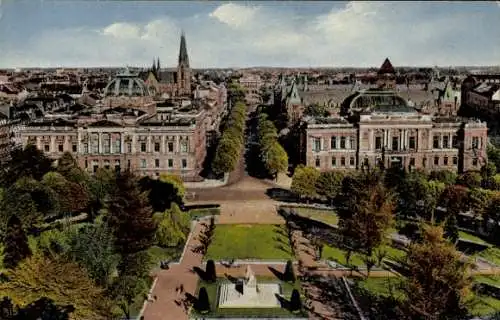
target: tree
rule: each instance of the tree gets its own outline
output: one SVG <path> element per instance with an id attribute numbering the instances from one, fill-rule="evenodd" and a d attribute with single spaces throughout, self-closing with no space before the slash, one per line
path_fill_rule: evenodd
<path id="1" fill-rule="evenodd" d="M 123 255 L 133 254 L 148 248 L 153 244 L 156 227 L 152 217 L 152 210 L 148 203 L 147 195 L 139 189 L 137 178 L 129 172 L 125 172 L 117 176 L 116 181 L 116 186 L 111 193 L 108 207 L 109 215 L 109 224 L 113 232 L 115 239 L 115 245 L 118 252 Z"/>
<path id="2" fill-rule="evenodd" d="M 492 197 L 489 203 L 485 209 L 483 213 L 483 221 L 485 230 L 488 230 L 491 236 L 492 240 L 494 240 L 498 243 L 497 235 L 500 230 L 499 223 L 500 225 L 500 195 L 497 191 Z M 493 226 L 493 228 L 490 227 Z"/>
<path id="3" fill-rule="evenodd" d="M 479 172 L 473 171 L 467 171 L 459 176 L 457 179 L 457 183 L 468 188 L 478 188 L 481 186 L 482 178 L 481 174 Z"/>
<path id="4" fill-rule="evenodd" d="M 404 311 L 408 316 L 429 319 L 454 319 L 466 313 L 464 301 L 470 289 L 471 279 L 469 275 L 470 264 L 462 261 L 460 255 L 451 243 L 444 240 L 443 235 L 443 229 L 439 226 L 425 226 L 423 234 L 423 241 L 413 243 L 408 251 L 405 267 L 407 276 L 402 288 L 408 302 Z"/>
<path id="5" fill-rule="evenodd" d="M 79 167 L 77 162 L 73 156 L 70 152 L 64 152 L 62 156 L 57 160 L 57 164 L 56 171 L 62 175 L 69 181 L 85 185 L 89 182 L 89 175 L 83 170 Z"/>
<path id="6" fill-rule="evenodd" d="M 68 255 L 71 260 L 78 263 L 82 267 L 86 269 L 89 276 L 100 286 L 106 288 L 110 283 L 111 277 L 117 266 L 119 261 L 119 257 L 114 250 L 114 240 L 112 233 L 107 224 L 102 222 L 91 224 L 79 229 L 75 232 L 70 232 L 68 242 L 69 247 L 68 251 Z"/>
<path id="7" fill-rule="evenodd" d="M 442 194 L 446 187 L 445 183 L 435 180 L 430 180 L 426 185 L 427 192 L 424 197 L 423 215 L 428 221 L 432 220 L 433 218 L 436 207 L 440 200 Z"/>
<path id="8" fill-rule="evenodd" d="M 106 297 L 103 290 L 95 285 L 87 275 L 77 264 L 65 261 L 61 259 L 53 259 L 37 255 L 35 255 L 26 259 L 17 266 L 19 267 L 7 271 L 5 275 L 8 280 L 0 283 L 0 293 L 5 296 L 8 296 L 16 306 L 23 308 L 43 298 L 51 299 L 58 306 L 73 306 L 74 310 L 71 316 L 71 319 L 79 320 L 98 319 L 106 320 L 112 318 L 111 310 L 112 306 L 111 302 Z"/>
<path id="9" fill-rule="evenodd" d="M 288 169 L 288 156 L 286 152 L 280 144 L 276 141 L 274 141 L 267 150 L 266 149 L 263 155 L 263 158 L 265 166 L 269 174 L 276 177 L 278 173 L 282 172 L 286 172 Z"/>
<path id="10" fill-rule="evenodd" d="M 374 185 L 366 185 L 367 190 L 362 189 L 358 190 L 358 194 L 350 194 L 355 200 L 348 203 L 346 210 L 350 212 L 350 216 L 344 214 L 340 216 L 339 226 L 343 241 L 346 246 L 351 246 L 353 249 L 365 252 L 368 256 L 372 256 L 372 251 L 384 241 L 387 231 L 392 224 L 393 220 L 393 212 L 394 208 L 392 196 L 385 188 L 381 182 Z"/>
<path id="11" fill-rule="evenodd" d="M 8 221 L 7 226 L 6 234 L 4 240 L 3 264 L 5 268 L 14 268 L 23 260 L 31 255 L 31 250 L 28 244 L 28 239 L 24 231 L 23 225 L 19 219 L 16 215 L 12 215 Z"/>
<path id="12" fill-rule="evenodd" d="M 214 159 L 212 163 L 212 170 L 217 174 L 227 173 L 232 171 L 235 167 L 237 162 L 237 156 L 239 153 L 238 149 L 239 147 L 238 142 L 224 135 L 219 142 L 217 146 L 215 155 Z"/>
<path id="13" fill-rule="evenodd" d="M 90 201 L 89 206 L 89 213 L 91 217 L 95 217 L 99 211 L 104 205 L 108 199 L 114 187 L 115 189 L 116 177 L 115 172 L 108 169 L 99 168 L 94 176 L 89 179 L 87 187 L 89 192 Z"/>
<path id="14" fill-rule="evenodd" d="M 429 195 L 429 187 L 427 177 L 425 174 L 419 171 L 414 171 L 407 174 L 400 187 L 397 191 L 399 200 L 398 203 L 398 212 L 404 216 L 416 216 L 421 210 L 421 201 L 425 202 L 426 199 Z"/>
<path id="15" fill-rule="evenodd" d="M 65 214 L 78 213 L 83 211 L 88 206 L 90 198 L 88 193 L 86 187 L 78 183 L 68 181 L 64 176 L 57 172 L 49 172 L 43 176 L 42 183 L 53 190 L 58 195 L 59 209 L 60 213 Z"/>
<path id="16" fill-rule="evenodd" d="M 430 180 L 436 180 L 442 182 L 446 185 L 451 185 L 455 184 L 457 179 L 457 175 L 455 172 L 447 170 L 440 170 L 438 171 L 432 171 L 430 175 Z"/>
<path id="17" fill-rule="evenodd" d="M 146 176 L 139 180 L 139 184 L 142 191 L 148 194 L 148 199 L 151 206 L 154 212 L 163 212 L 169 209 L 173 204 L 177 204 L 181 205 L 183 202 L 183 198 L 185 191 L 184 186 L 175 181 L 170 178 L 164 179 L 152 179 Z"/>
<path id="18" fill-rule="evenodd" d="M 284 280 L 292 283 L 296 281 L 295 272 L 294 274 L 293 264 L 291 260 L 288 260 L 286 264 L 285 270 L 283 276 L 284 274 Z"/>
<path id="19" fill-rule="evenodd" d="M 185 195 L 186 190 L 184 184 L 184 183 L 181 177 L 177 175 L 161 173 L 159 179 L 160 181 L 165 183 L 169 183 L 173 185 L 177 192 L 177 195 L 182 199 Z"/>
<path id="20" fill-rule="evenodd" d="M 320 171 L 315 168 L 311 167 L 298 166 L 295 170 L 292 179 L 291 187 L 291 191 L 298 195 L 302 198 L 312 198 L 316 196 L 316 182 L 320 175 Z"/>
<path id="21" fill-rule="evenodd" d="M 199 291 L 198 298 L 195 308 L 198 311 L 202 314 L 207 314 L 210 310 L 210 304 L 208 295 L 205 287 L 201 287 Z"/>
<path id="22" fill-rule="evenodd" d="M 173 202 L 171 208 L 162 213 L 158 212 L 154 214 L 153 219 L 157 227 L 155 234 L 155 241 L 157 245 L 164 248 L 173 247 L 178 247 L 184 243 L 190 228 L 190 222 L 189 217 L 181 212 L 178 206 Z"/>
<path id="23" fill-rule="evenodd" d="M 448 185 L 445 189 L 441 195 L 440 202 L 442 206 L 446 208 L 446 216 L 437 216 L 436 222 L 444 221 L 448 215 L 459 215 L 460 211 L 467 207 L 468 191 L 466 187 L 458 185 Z"/>
<path id="24" fill-rule="evenodd" d="M 500 149 L 492 145 L 488 145 L 487 148 L 487 155 L 488 161 L 495 165 L 496 168 L 500 168 Z"/>
<path id="25" fill-rule="evenodd" d="M 216 276 L 216 271 L 215 264 L 213 260 L 208 260 L 206 266 L 206 270 L 205 272 L 206 276 L 206 280 L 210 282 L 215 282 L 217 277 Z"/>
<path id="26" fill-rule="evenodd" d="M 458 241 L 459 237 L 459 235 L 458 222 L 455 214 L 451 214 L 446 220 L 444 228 L 444 234 L 446 238 L 450 240 L 450 242 L 454 244 Z"/>
<path id="27" fill-rule="evenodd" d="M 293 313 L 299 313 L 302 307 L 301 299 L 300 298 L 300 294 L 298 290 L 297 289 L 293 289 L 291 296 L 290 303 L 290 308 Z"/>
<path id="28" fill-rule="evenodd" d="M 325 172 L 321 172 L 317 180 L 315 185 L 316 189 L 316 193 L 322 196 L 327 198 L 332 205 L 333 200 L 338 196 L 341 191 L 342 187 L 342 183 L 344 176 L 343 172 L 333 171 L 327 171 Z"/>
<path id="29" fill-rule="evenodd" d="M 27 145 L 24 149 L 18 148 L 13 149 L 10 154 L 10 159 L 3 167 L 3 171 L 0 177 L 0 185 L 7 187 L 13 185 L 16 181 L 22 177 L 31 177 L 36 180 L 40 180 L 42 176 L 53 169 L 52 164 L 52 160 L 45 156 L 43 152 L 38 149 L 33 145 Z"/>
<path id="30" fill-rule="evenodd" d="M 486 209 L 495 193 L 495 192 L 490 190 L 479 188 L 473 188 L 468 190 L 467 201 L 468 206 L 473 212 L 475 216 L 481 217 Z"/>
<path id="31" fill-rule="evenodd" d="M 306 106 L 306 107 L 304 111 L 304 115 L 315 117 L 326 117 L 330 114 L 329 113 L 326 106 L 317 104 L 313 104 Z"/>

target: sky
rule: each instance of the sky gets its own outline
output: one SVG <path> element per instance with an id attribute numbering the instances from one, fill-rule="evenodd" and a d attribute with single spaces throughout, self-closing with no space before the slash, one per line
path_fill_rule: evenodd
<path id="1" fill-rule="evenodd" d="M 500 65 L 500 1 L 480 2 L 360 2 L 332 2 L 266 1 L 254 2 L 238 1 L 232 2 L 198 1 L 136 1 L 46 0 L 0 0 L 0 68 L 25 67 L 67 67 L 132 66 L 147 67 L 151 65 L 154 57 L 159 57 L 162 67 L 176 67 L 181 30 L 185 32 L 190 60 L 192 68 L 269 66 L 282 67 L 378 67 L 387 56 L 395 66 L 455 66 Z"/>

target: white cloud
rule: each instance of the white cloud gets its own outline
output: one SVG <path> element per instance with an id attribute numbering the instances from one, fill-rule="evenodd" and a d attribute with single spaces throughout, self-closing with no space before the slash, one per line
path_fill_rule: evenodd
<path id="1" fill-rule="evenodd" d="M 429 14 L 423 6 L 410 3 L 352 2 L 345 5 L 314 15 L 282 9 L 286 4 L 266 5 L 260 2 L 258 6 L 227 3 L 206 14 L 196 13 L 190 18 L 179 20 L 167 16 L 143 23 L 120 21 L 99 28 L 91 27 L 45 30 L 22 42 L 22 46 L 0 52 L 0 67 L 34 65 L 124 66 L 129 65 L 149 66 L 154 56 L 159 56 L 163 65 L 171 67 L 176 64 L 181 28 L 185 30 L 192 67 L 269 65 L 280 66 L 379 66 L 387 55 L 395 65 L 451 65 L 498 64 L 500 60 L 500 33 L 490 12 L 470 14 L 451 13 L 447 10 L 442 10 L 442 14 Z"/>
<path id="2" fill-rule="evenodd" d="M 235 28 L 239 28 L 247 26 L 252 24 L 255 20 L 255 18 L 259 12 L 259 8 L 230 3 L 227 3 L 220 6 L 208 15 L 213 18 L 231 27 Z"/>

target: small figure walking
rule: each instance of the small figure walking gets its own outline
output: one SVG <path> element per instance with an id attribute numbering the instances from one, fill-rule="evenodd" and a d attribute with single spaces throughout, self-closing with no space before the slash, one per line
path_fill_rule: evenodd
<path id="1" fill-rule="evenodd" d="M 182 294 L 184 291 L 184 287 L 182 283 L 180 286 L 180 293 Z"/>

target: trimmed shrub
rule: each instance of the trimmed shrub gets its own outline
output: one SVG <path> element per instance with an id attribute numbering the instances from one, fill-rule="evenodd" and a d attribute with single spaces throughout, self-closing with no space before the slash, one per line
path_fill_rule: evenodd
<path id="1" fill-rule="evenodd" d="M 291 260 L 288 260 L 286 264 L 284 275 L 284 280 L 288 282 L 292 282 L 292 283 L 296 281 L 296 279 L 293 268 L 293 264 Z"/>
<path id="2" fill-rule="evenodd" d="M 210 312 L 210 305 L 208 295 L 205 287 L 201 287 L 199 292 L 198 299 L 196 304 L 195 309 L 202 314 L 206 314 L 206 313 Z"/>
<path id="3" fill-rule="evenodd" d="M 206 265 L 206 269 L 205 274 L 206 272 L 206 281 L 211 282 L 213 282 L 212 283 L 216 281 L 216 271 L 215 264 L 213 260 L 208 260 Z"/>
<path id="4" fill-rule="evenodd" d="M 301 298 L 300 300 L 300 295 L 297 289 L 294 289 L 292 292 L 290 303 L 290 310 L 294 313 L 299 313 L 302 307 Z"/>

